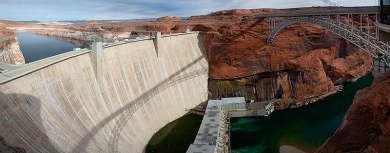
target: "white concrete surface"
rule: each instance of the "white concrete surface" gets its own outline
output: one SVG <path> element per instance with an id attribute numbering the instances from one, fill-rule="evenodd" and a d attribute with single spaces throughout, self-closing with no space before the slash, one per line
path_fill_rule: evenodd
<path id="1" fill-rule="evenodd" d="M 162 36 L 159 48 L 161 56 L 157 57 L 153 39 L 109 44 L 102 51 L 101 80 L 98 84 L 91 61 L 91 55 L 88 50 L 74 51 L 28 64 L 5 72 L 0 75 L 0 134 L 9 145 L 23 147 L 29 152 L 115 152 L 138 153 L 142 152 L 152 135 L 168 123 L 184 115 L 190 109 L 207 100 L 208 64 L 205 57 L 203 44 L 197 33 Z"/>

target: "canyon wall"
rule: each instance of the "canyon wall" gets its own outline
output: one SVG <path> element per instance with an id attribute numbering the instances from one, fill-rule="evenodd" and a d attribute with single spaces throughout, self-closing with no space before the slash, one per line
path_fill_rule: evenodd
<path id="1" fill-rule="evenodd" d="M 210 98 L 215 98 L 237 96 L 243 96 L 248 101 L 252 100 L 257 101 L 269 100 L 274 98 L 283 99 L 275 105 L 279 109 L 290 107 L 297 107 L 311 103 L 332 94 L 336 93 L 338 89 L 337 85 L 347 82 L 354 81 L 372 70 L 372 58 L 370 54 L 341 38 L 336 36 L 327 30 L 312 24 L 295 24 L 288 27 L 281 32 L 277 38 L 274 45 L 270 45 L 266 43 L 267 33 L 267 27 L 263 20 L 249 20 L 230 26 L 213 27 L 211 26 L 198 26 L 199 30 L 207 31 L 203 34 L 210 63 L 210 76 L 213 80 L 210 84 Z"/>
<path id="2" fill-rule="evenodd" d="M 390 81 L 390 76 L 389 74 L 376 79 L 371 87 L 366 88 L 358 92 L 355 97 L 353 103 L 348 110 L 340 126 L 332 137 L 327 140 L 316 152 L 323 153 L 352 152 L 379 153 L 384 153 L 389 151 L 390 147 Z"/>
<path id="3" fill-rule="evenodd" d="M 19 47 L 18 39 L 12 31 L 1 26 L 0 27 L 0 61 L 3 62 L 11 64 L 24 64 L 25 62 L 23 55 Z"/>
<path id="4" fill-rule="evenodd" d="M 0 88 L 0 133 L 7 145 L 24 148 L 28 152 L 142 152 L 152 135 L 168 123 L 182 116 L 190 109 L 207 100 L 208 63 L 204 54 L 204 46 L 197 33 L 174 35 L 162 37 L 157 53 L 152 39 L 133 42 L 126 42 L 105 46 L 100 57 L 88 50 L 73 51 L 32 63 L 24 67 L 10 71 L 0 76 L 1 83 Z M 101 64 L 99 72 L 95 62 L 98 58 Z"/>

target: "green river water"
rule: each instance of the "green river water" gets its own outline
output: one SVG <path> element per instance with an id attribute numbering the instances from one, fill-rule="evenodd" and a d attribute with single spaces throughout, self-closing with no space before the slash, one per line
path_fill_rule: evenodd
<path id="1" fill-rule="evenodd" d="M 343 91 L 312 104 L 298 108 L 278 111 L 273 112 L 270 116 L 266 117 L 238 118 L 232 118 L 230 126 L 232 153 L 278 153 L 280 145 L 290 145 L 308 152 L 313 152 L 333 134 L 339 126 L 357 91 L 371 85 L 374 78 L 370 73 L 353 83 L 345 84 Z M 199 128 L 202 118 L 202 116 L 188 115 L 174 121 L 163 128 L 152 137 L 146 149 L 146 153 L 185 153 L 188 147 L 194 140 Z"/>
<path id="2" fill-rule="evenodd" d="M 341 123 L 344 116 L 349 107 L 352 103 L 356 92 L 361 89 L 369 86 L 372 84 L 374 77 L 370 74 L 361 78 L 355 82 L 344 85 L 343 91 L 312 104 L 300 108 L 277 111 L 266 117 L 240 118 L 232 118 L 230 126 L 231 136 L 231 145 L 233 153 L 278 153 L 280 145 L 288 145 L 293 146 L 308 152 L 313 152 L 331 136 L 337 129 Z"/>

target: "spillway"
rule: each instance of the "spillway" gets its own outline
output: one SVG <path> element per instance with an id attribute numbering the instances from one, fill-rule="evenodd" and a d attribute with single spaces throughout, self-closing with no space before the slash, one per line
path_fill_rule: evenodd
<path id="1" fill-rule="evenodd" d="M 143 151 L 150 138 L 163 126 L 187 113 L 188 110 L 207 100 L 208 94 L 207 86 L 208 74 L 208 63 L 205 56 L 203 43 L 199 33 L 192 33 L 163 36 L 159 39 L 150 39 L 122 42 L 106 45 L 100 49 L 73 51 L 20 66 L 0 64 L 0 135 L 8 145 L 23 148 L 28 152 L 121 152 L 138 153 Z"/>

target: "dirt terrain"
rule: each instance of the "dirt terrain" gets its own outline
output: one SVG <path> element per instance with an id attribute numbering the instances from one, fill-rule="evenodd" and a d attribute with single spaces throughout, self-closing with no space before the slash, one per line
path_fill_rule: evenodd
<path id="1" fill-rule="evenodd" d="M 11 64 L 23 64 L 25 63 L 24 58 L 20 50 L 18 40 L 14 32 L 6 28 L 4 25 L 0 24 L 0 61 L 5 62 Z M 1 20 L 0 22 L 1 24 Z"/>

